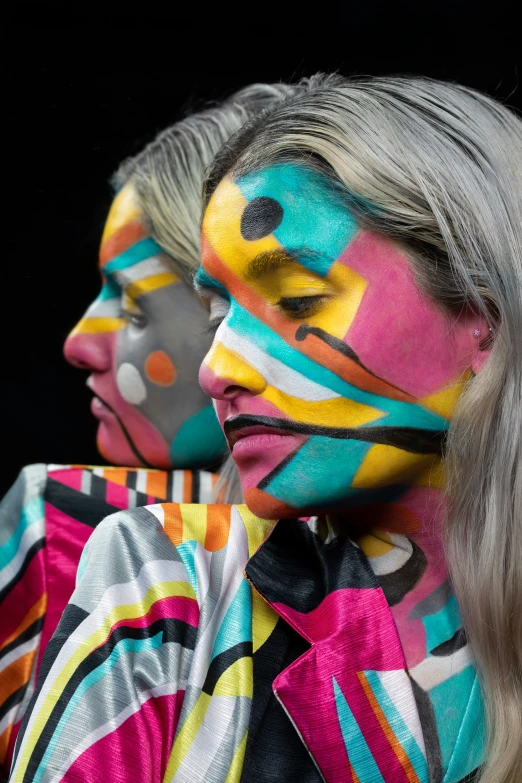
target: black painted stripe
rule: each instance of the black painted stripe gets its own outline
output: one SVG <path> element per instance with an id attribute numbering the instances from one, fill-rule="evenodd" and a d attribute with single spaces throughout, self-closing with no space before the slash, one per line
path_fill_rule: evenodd
<path id="1" fill-rule="evenodd" d="M 440 644 L 430 651 L 431 655 L 438 656 L 449 656 L 466 646 L 467 642 L 466 634 L 464 628 L 459 628 L 452 638 Z"/>
<path id="2" fill-rule="evenodd" d="M 336 439 L 350 439 L 384 445 L 394 446 L 405 451 L 420 454 L 442 454 L 447 435 L 446 431 L 439 431 L 407 427 L 375 427 L 343 428 L 312 425 L 276 417 L 254 416 L 243 414 L 235 417 L 224 424 L 225 433 L 230 444 L 230 435 L 237 430 L 244 430 L 249 427 L 262 426 L 270 427 L 279 432 L 285 432 L 308 436 L 321 436 Z"/>
<path id="3" fill-rule="evenodd" d="M 218 681 L 224 672 L 238 660 L 244 657 L 252 657 L 252 642 L 241 642 L 224 651 L 214 658 L 211 663 L 203 686 L 202 691 L 211 696 Z"/>

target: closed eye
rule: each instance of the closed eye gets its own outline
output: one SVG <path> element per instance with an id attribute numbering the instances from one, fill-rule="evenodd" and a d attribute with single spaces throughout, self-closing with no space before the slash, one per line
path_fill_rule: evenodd
<path id="1" fill-rule="evenodd" d="M 323 295 L 315 296 L 291 297 L 284 297 L 279 300 L 276 305 L 277 309 L 289 317 L 296 319 L 313 316 L 319 310 L 322 303 L 327 297 Z"/>

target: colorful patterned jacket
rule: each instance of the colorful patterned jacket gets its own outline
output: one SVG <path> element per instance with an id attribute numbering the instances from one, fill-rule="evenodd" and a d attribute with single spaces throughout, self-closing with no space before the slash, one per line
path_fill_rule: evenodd
<path id="1" fill-rule="evenodd" d="M 117 510 L 132 508 L 164 500 L 180 502 L 209 502 L 216 475 L 201 471 L 164 471 L 107 467 L 67 466 L 36 464 L 24 468 L 14 485 L 0 504 L 0 780 L 7 773 L 18 728 L 34 689 L 34 684 L 43 651 L 55 629 L 74 588 L 76 572 L 82 550 L 93 529 L 103 518 Z"/>
<path id="2" fill-rule="evenodd" d="M 281 781 L 344 783 L 452 783 L 472 779 L 483 753 L 483 715 L 481 694 L 437 540 L 419 533 L 409 537 L 377 532 L 352 540 L 318 519 L 269 522 L 254 517 L 246 507 L 161 504 L 112 515 L 99 526 L 87 544 L 79 567 L 77 587 L 45 654 L 37 690 L 18 739 L 14 783 L 99 781 L 217 783 Z"/>

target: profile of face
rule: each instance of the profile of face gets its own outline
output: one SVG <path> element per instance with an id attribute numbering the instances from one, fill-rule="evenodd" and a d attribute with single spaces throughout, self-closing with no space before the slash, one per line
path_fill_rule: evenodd
<path id="1" fill-rule="evenodd" d="M 174 467 L 192 468 L 211 465 L 223 455 L 226 445 L 210 401 L 197 382 L 198 367 L 210 344 L 207 327 L 208 315 L 204 306 L 174 272 L 169 258 L 151 236 L 132 185 L 128 183 L 117 195 L 111 207 L 102 237 L 99 261 L 103 284 L 101 291 L 67 339 L 64 349 L 66 359 L 75 366 L 90 370 L 87 384 L 94 394 L 90 410 L 99 421 L 97 444 L 102 456 L 111 463 L 131 466 Z"/>
<path id="2" fill-rule="evenodd" d="M 273 518 L 347 508 L 354 505 L 395 502 L 409 487 L 436 483 L 446 431 L 465 382 L 481 360 L 479 346 L 488 330 L 481 318 L 468 311 L 453 316 L 423 293 L 405 250 L 394 242 L 361 227 L 338 189 L 322 174 L 300 165 L 279 164 L 236 178 L 224 178 L 214 193 L 203 218 L 202 263 L 195 280 L 202 294 L 210 299 L 215 338 L 200 370 L 200 385 L 215 401 L 216 410 L 238 468 L 247 505 L 258 515 Z"/>

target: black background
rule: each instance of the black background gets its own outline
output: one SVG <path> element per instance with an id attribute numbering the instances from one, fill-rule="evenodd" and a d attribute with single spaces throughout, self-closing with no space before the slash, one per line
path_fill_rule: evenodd
<path id="1" fill-rule="evenodd" d="M 33 462 L 102 462 L 95 448 L 96 423 L 89 411 L 90 394 L 84 385 L 86 374 L 68 366 L 62 356 L 63 339 L 98 292 L 97 249 L 110 199 L 108 180 L 122 158 L 134 152 L 188 108 L 199 108 L 204 100 L 217 99 L 252 81 L 293 80 L 320 70 L 354 74 L 411 73 L 458 81 L 484 91 L 518 109 L 522 107 L 519 79 L 520 41 L 512 3 L 490 4 L 482 11 L 475 2 L 418 2 L 412 3 L 320 3 L 290 6 L 294 11 L 284 20 L 267 6 L 222 7 L 210 18 L 207 7 L 195 4 L 192 14 L 146 18 L 145 6 L 139 18 L 82 18 L 63 25 L 42 14 L 42 22 L 25 23 L 23 18 L 5 26 L 2 35 L 3 181 L 3 252 L 1 341 L 2 371 L 1 391 L 2 421 L 0 496 L 6 490 L 22 466 Z"/>

